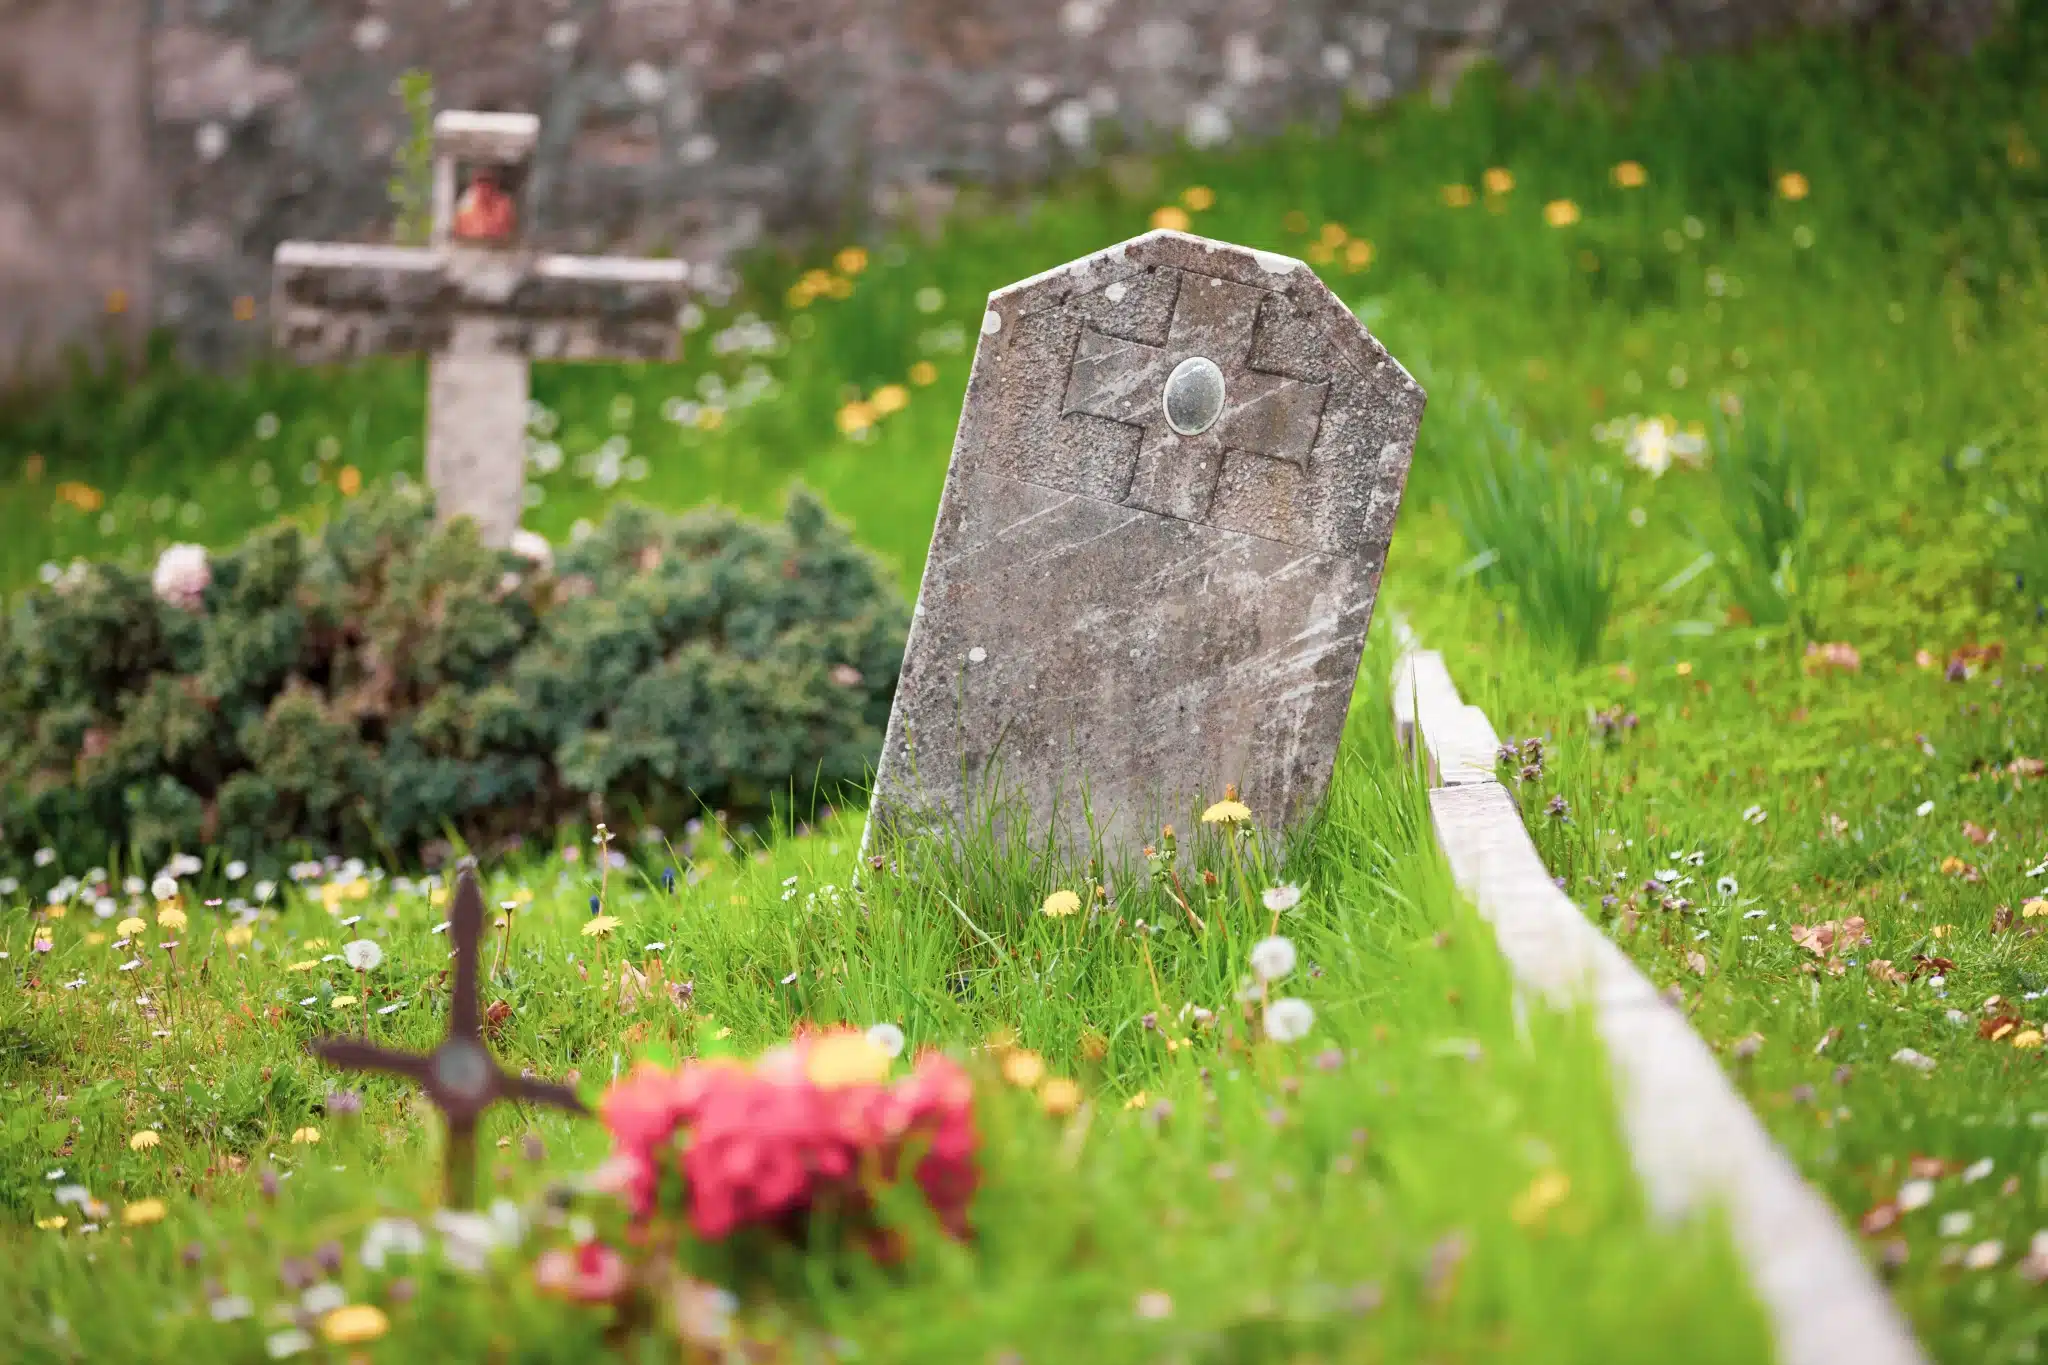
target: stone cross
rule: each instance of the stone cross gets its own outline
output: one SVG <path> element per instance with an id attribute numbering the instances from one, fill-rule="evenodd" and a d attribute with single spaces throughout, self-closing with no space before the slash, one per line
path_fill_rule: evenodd
<path id="1" fill-rule="evenodd" d="M 588 1112 L 570 1087 L 504 1073 L 483 1042 L 478 990 L 479 945 L 486 914 L 473 860 L 464 860 L 449 919 L 454 965 L 447 1036 L 432 1053 L 424 1055 L 395 1051 L 350 1038 L 332 1037 L 315 1040 L 309 1048 L 331 1066 L 393 1074 L 414 1081 L 443 1113 L 448 1131 L 444 1160 L 445 1200 L 451 1208 L 468 1208 L 474 1200 L 477 1122 L 489 1106 L 503 1099 L 541 1104 L 577 1113 Z"/>
<path id="2" fill-rule="evenodd" d="M 486 543 L 503 547 L 518 527 L 523 504 L 530 361 L 614 358 L 669 361 L 680 355 L 679 313 L 687 300 L 687 266 L 683 261 L 546 255 L 522 246 L 516 198 L 537 141 L 539 121 L 530 115 L 447 111 L 436 116 L 432 241 L 427 248 L 288 241 L 276 248 L 272 315 L 277 345 L 302 360 L 319 364 L 381 352 L 429 352 L 426 474 L 442 518 L 469 515 Z M 464 171 L 469 187 L 457 195 Z"/>
<path id="3" fill-rule="evenodd" d="M 1333 766 L 1425 400 L 1420 387 L 1303 263 L 1181 233 L 1158 230 L 994 293 L 989 299 L 878 772 L 873 821 L 907 831 L 990 826 L 1040 845 L 1049 834 L 1068 856 L 1130 861 L 1170 823 L 1186 828 L 1231 785 L 1268 828 L 1295 822 L 1321 801 Z"/>

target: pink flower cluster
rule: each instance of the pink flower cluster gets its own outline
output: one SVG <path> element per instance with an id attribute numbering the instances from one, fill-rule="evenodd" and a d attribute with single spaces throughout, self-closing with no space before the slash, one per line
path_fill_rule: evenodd
<path id="1" fill-rule="evenodd" d="M 943 1226 L 956 1237 L 967 1235 L 967 1207 L 978 1181 L 972 1081 L 960 1067 L 936 1052 L 923 1055 L 909 1075 L 889 1081 L 887 1058 L 861 1035 L 838 1030 L 804 1036 L 750 1064 L 728 1059 L 694 1060 L 675 1072 L 644 1066 L 610 1088 L 599 1110 L 615 1141 L 604 1183 L 626 1198 L 638 1217 L 654 1211 L 667 1172 L 681 1178 L 692 1227 L 701 1238 L 720 1239 L 747 1225 L 788 1230 L 804 1213 L 828 1205 L 857 1215 L 868 1208 L 867 1190 L 896 1180 L 905 1155 L 915 1156 L 914 1179 Z"/>

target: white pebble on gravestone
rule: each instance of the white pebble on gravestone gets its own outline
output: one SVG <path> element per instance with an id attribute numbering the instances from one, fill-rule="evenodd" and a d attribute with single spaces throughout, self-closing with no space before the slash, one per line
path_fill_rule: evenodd
<path id="1" fill-rule="evenodd" d="M 1306 266 L 1283 257 L 1163 230 L 1123 243 L 990 296 L 877 777 L 874 817 L 899 829 L 953 832 L 990 822 L 1040 843 L 1052 833 L 1070 856 L 1087 856 L 1091 827 L 1115 859 L 1133 859 L 1167 822 L 1185 828 L 1232 784 L 1263 824 L 1292 824 L 1319 803 L 1330 777 L 1425 399 L 1420 388 Z"/>

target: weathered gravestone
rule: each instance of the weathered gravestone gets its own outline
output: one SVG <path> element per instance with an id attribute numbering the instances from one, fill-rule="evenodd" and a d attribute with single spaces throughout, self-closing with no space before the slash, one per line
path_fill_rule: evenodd
<path id="1" fill-rule="evenodd" d="M 517 529 L 523 504 L 529 361 L 615 358 L 671 361 L 680 353 L 678 315 L 687 301 L 688 268 L 683 261 L 546 255 L 522 245 L 517 201 L 539 132 L 532 115 L 447 112 L 436 116 L 432 245 L 425 248 L 285 241 L 275 254 L 273 313 L 277 344 L 301 360 L 318 363 L 379 352 L 430 353 L 426 471 L 441 517 L 473 517 L 485 542 L 504 547 Z"/>
<path id="2" fill-rule="evenodd" d="M 1037 841 L 1050 832 L 1071 856 L 1087 855 L 1091 828 L 1112 859 L 1134 855 L 1168 822 L 1184 825 L 1232 784 L 1263 824 L 1285 825 L 1319 802 L 1330 775 L 1425 400 L 1420 387 L 1304 264 L 1183 233 L 1156 231 L 997 292 L 989 300 L 877 777 L 874 819 L 900 830 L 992 826 Z"/>

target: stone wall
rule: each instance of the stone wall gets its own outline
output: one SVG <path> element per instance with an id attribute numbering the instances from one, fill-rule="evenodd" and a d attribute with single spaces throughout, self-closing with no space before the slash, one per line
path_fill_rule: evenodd
<path id="1" fill-rule="evenodd" d="M 543 118 L 532 222 L 541 240 L 567 248 L 674 252 L 701 266 L 707 287 L 719 262 L 766 237 L 942 214 L 959 184 L 1029 182 L 1090 158 L 1106 143 L 1223 142 L 1449 80 L 1475 57 L 1491 55 L 1521 77 L 1652 63 L 1668 54 L 1729 46 L 1783 25 L 1902 20 L 1951 47 L 1968 44 L 1995 24 L 2004 0 L 150 0 L 147 73 L 132 54 L 140 0 L 0 0 L 0 315 L 32 314 L 44 344 L 96 323 L 110 279 L 178 331 L 191 354 L 218 361 L 259 343 L 271 248 L 285 236 L 373 241 L 388 230 L 390 156 L 408 131 L 393 80 L 413 65 L 432 70 L 441 107 L 530 110 Z M 141 180 L 123 149 L 139 117 L 148 128 L 154 261 L 83 243 L 134 231 Z M 16 168 L 33 162 L 66 187 L 51 199 Z M 22 55 L 29 98 L 13 98 L 7 64 Z M 49 112 L 66 104 L 99 133 L 81 134 Z M 68 84 L 56 72 L 90 69 Z"/>

